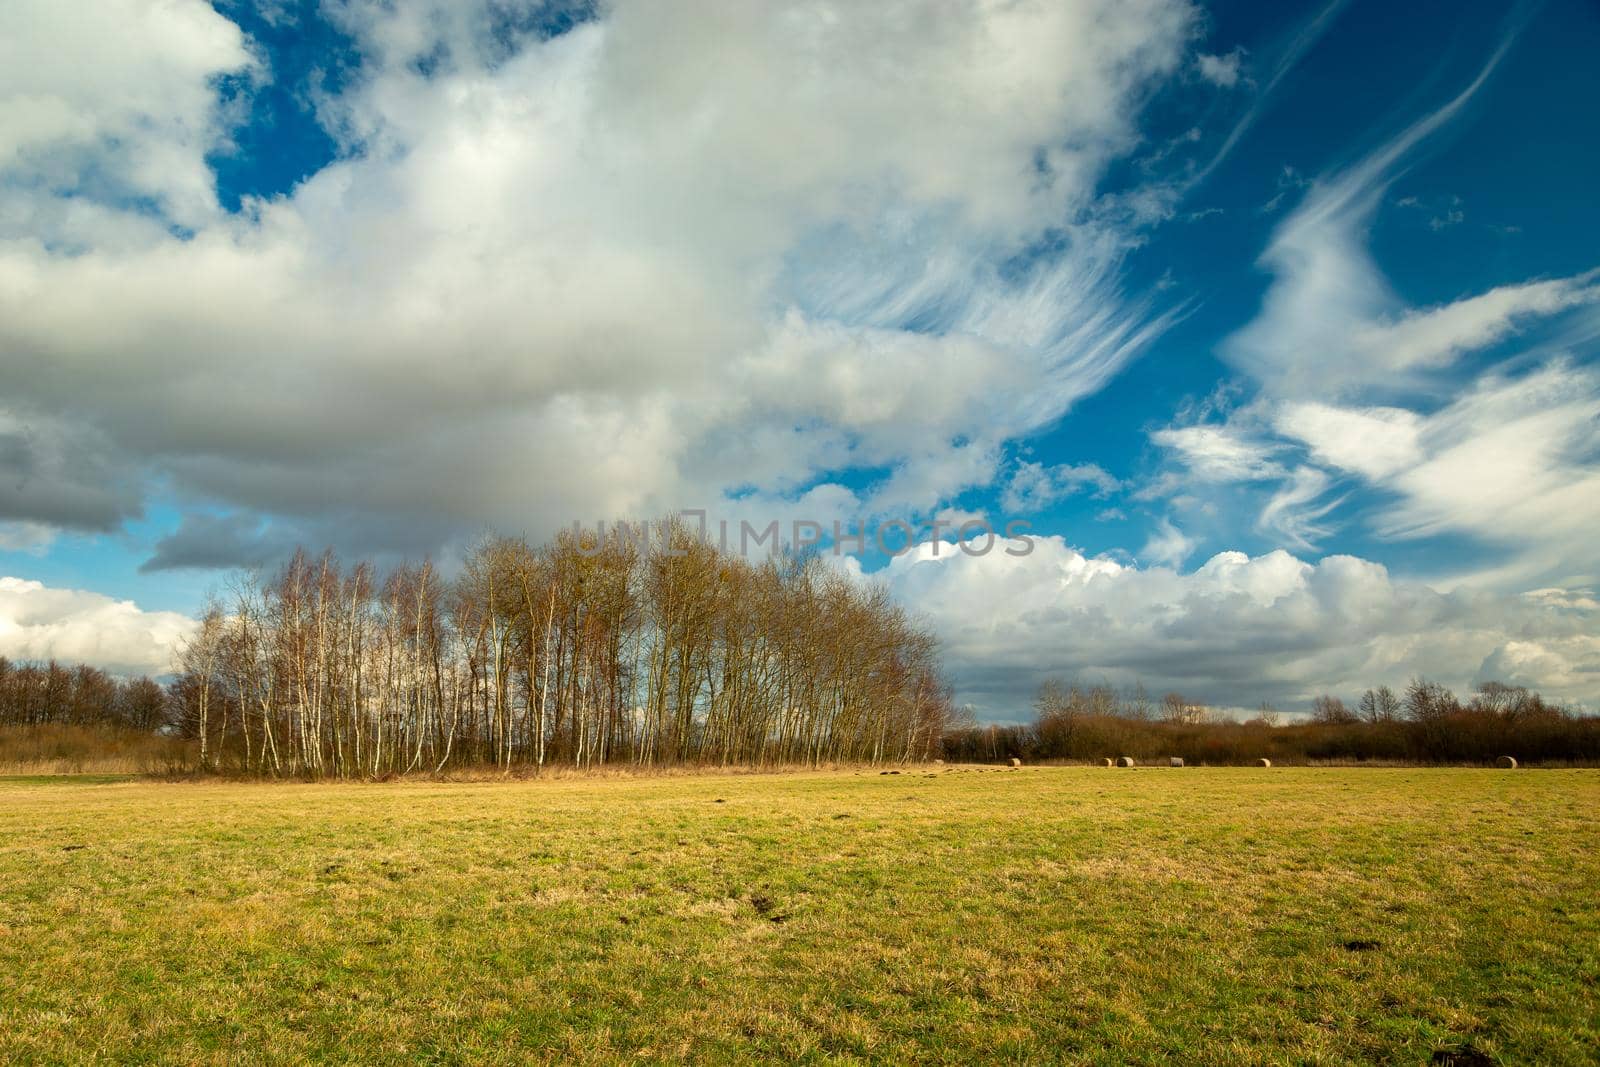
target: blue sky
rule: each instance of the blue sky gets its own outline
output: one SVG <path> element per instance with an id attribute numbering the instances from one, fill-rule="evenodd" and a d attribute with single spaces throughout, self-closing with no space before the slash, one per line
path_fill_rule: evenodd
<path id="1" fill-rule="evenodd" d="M 1591 706 L 1600 701 L 1593 519 L 1600 519 L 1600 254 L 1597 8 L 1584 2 L 1436 4 L 952 3 L 924 13 L 811 3 L 761 6 L 398 1 L 57 5 L 25 0 L 0 17 L 0 215 L 0 515 L 0 655 L 85 657 L 126 669 L 158 669 L 168 639 L 237 566 L 270 567 L 297 543 L 379 558 L 454 558 L 485 528 L 541 537 L 572 521 L 704 507 L 738 520 L 1026 519 L 1041 542 L 1025 560 L 869 553 L 849 567 L 887 583 L 943 634 L 959 695 L 991 719 L 1017 718 L 1044 675 L 1178 688 L 1219 705 L 1301 707 L 1313 695 L 1430 673 L 1457 687 L 1500 676 Z"/>

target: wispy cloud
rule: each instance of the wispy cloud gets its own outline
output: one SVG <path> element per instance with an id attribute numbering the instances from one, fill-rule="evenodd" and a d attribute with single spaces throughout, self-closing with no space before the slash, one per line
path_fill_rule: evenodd
<path id="1" fill-rule="evenodd" d="M 1460 533 L 1511 553 L 1509 562 L 1484 573 L 1483 580 L 1511 584 L 1600 566 L 1589 531 L 1600 518 L 1600 465 L 1594 428 L 1600 417 L 1600 385 L 1592 370 L 1571 362 L 1563 347 L 1590 343 L 1582 328 L 1600 302 L 1599 272 L 1502 285 L 1434 307 L 1411 307 L 1395 293 L 1368 250 L 1369 231 L 1384 194 L 1412 150 L 1462 113 L 1484 86 L 1511 44 L 1504 42 L 1463 90 L 1358 161 L 1313 183 L 1303 200 L 1276 229 L 1260 262 L 1273 276 L 1259 314 L 1221 349 L 1260 389 L 1256 400 L 1218 422 L 1157 431 L 1152 440 L 1183 462 L 1191 483 L 1268 481 L 1275 484 L 1257 519 L 1258 528 L 1301 550 L 1314 548 L 1332 532 L 1330 513 L 1349 496 L 1340 483 L 1362 483 L 1381 494 L 1366 519 L 1380 536 L 1405 539 Z M 1477 368 L 1529 324 L 1548 320 L 1570 324 L 1555 343 L 1502 354 L 1493 370 Z M 1293 462 L 1284 451 L 1302 449 L 1306 462 Z M 1468 355 L 1481 357 L 1471 368 L 1461 366 Z"/>
<path id="2" fill-rule="evenodd" d="M 1272 457 L 1277 449 L 1274 444 L 1258 439 L 1242 429 L 1223 423 L 1168 428 L 1155 431 L 1150 437 L 1156 445 L 1172 452 L 1183 464 L 1191 477 L 1200 481 L 1220 483 L 1269 480 L 1281 476 L 1285 469 Z"/>
<path id="3" fill-rule="evenodd" d="M 1017 464 L 1001 495 L 1001 506 L 1010 513 L 1031 513 L 1045 509 L 1066 498 L 1085 491 L 1095 497 L 1103 497 L 1119 488 L 1122 483 L 1096 464 L 1064 464 L 1049 466 L 1038 462 L 1022 461 Z"/>
<path id="4" fill-rule="evenodd" d="M 1310 397 L 1393 383 L 1393 376 L 1462 349 L 1494 341 L 1519 316 L 1549 312 L 1576 298 L 1562 295 L 1571 287 L 1583 290 L 1589 279 L 1503 289 L 1471 301 L 1420 311 L 1407 308 L 1394 293 L 1367 248 L 1367 234 L 1384 192 L 1406 154 L 1460 113 L 1485 84 L 1512 42 L 1503 42 L 1466 89 L 1348 168 L 1315 181 L 1300 204 L 1276 229 L 1260 263 L 1274 276 L 1257 318 L 1223 344 L 1224 355 L 1275 395 Z"/>
<path id="5" fill-rule="evenodd" d="M 1319 521 L 1340 503 L 1339 499 L 1323 499 L 1329 488 L 1330 480 L 1324 472 L 1314 467 L 1302 466 L 1294 469 L 1266 504 L 1258 518 L 1258 526 L 1275 534 L 1282 543 L 1298 550 L 1316 550 L 1319 541 L 1332 531 Z"/>
<path id="6" fill-rule="evenodd" d="M 1142 549 L 1138 552 L 1138 558 L 1150 564 L 1171 567 L 1178 567 L 1195 552 L 1198 542 L 1184 533 L 1170 519 L 1162 518 L 1157 523 Z"/>
<path id="7" fill-rule="evenodd" d="M 1191 188 L 1205 181 L 1230 154 L 1268 106 L 1280 84 L 1306 53 L 1325 33 L 1349 0 L 1331 0 L 1296 31 L 1279 53 L 1271 72 L 1246 111 L 1233 125 L 1216 152 L 1190 179 L 1186 187 Z"/>

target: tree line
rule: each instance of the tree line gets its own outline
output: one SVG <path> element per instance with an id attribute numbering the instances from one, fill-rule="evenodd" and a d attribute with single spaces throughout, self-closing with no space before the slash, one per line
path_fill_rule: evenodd
<path id="1" fill-rule="evenodd" d="M 1082 685 L 1049 678 L 1039 687 L 1030 724 L 985 727 L 969 720 L 956 723 L 945 737 L 944 754 L 949 759 L 986 761 L 1015 757 L 1037 760 L 1088 760 L 1129 755 L 1141 760 L 1177 756 L 1194 763 L 1239 764 L 1263 758 L 1290 763 L 1331 760 L 1437 763 L 1488 763 L 1505 754 L 1529 762 L 1600 762 L 1600 719 L 1548 701 L 1534 690 L 1493 681 L 1480 683 L 1465 702 L 1439 683 L 1417 678 L 1399 694 L 1384 685 L 1367 690 L 1351 704 L 1329 694 L 1313 700 L 1309 716 L 1290 722 L 1269 706 L 1243 721 L 1225 717 L 1175 691 L 1154 699 L 1140 685 L 1124 692 L 1106 685 Z"/>
<path id="2" fill-rule="evenodd" d="M 1270 707 L 1240 722 L 1183 696 L 1048 680 L 1039 688 L 1031 724 L 982 726 L 952 707 L 933 638 L 876 586 L 851 580 L 815 558 L 782 557 L 756 562 L 718 550 L 677 525 L 667 526 L 662 551 L 639 539 L 565 533 L 542 546 L 511 538 L 484 538 L 449 579 L 429 563 L 403 565 L 381 575 L 372 564 L 298 553 L 273 575 L 239 575 L 207 606 L 166 687 L 149 677 L 121 679 L 93 667 L 0 662 L 0 728 L 113 728 L 187 738 L 202 770 L 250 775 L 355 778 L 480 766 L 507 771 L 550 766 L 774 765 L 861 761 L 1144 758 L 1179 756 L 1191 762 L 1358 760 L 1488 762 L 1503 754 L 1529 761 L 1600 761 L 1600 720 L 1550 702 L 1528 688 L 1485 681 L 1464 702 L 1438 683 L 1416 678 L 1402 693 L 1376 686 L 1350 702 L 1330 695 L 1315 698 L 1308 717 L 1289 722 Z"/>

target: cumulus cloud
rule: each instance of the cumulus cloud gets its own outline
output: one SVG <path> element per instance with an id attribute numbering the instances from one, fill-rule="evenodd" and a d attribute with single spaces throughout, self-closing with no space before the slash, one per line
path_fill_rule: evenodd
<path id="1" fill-rule="evenodd" d="M 225 143 L 227 125 L 214 80 L 226 75 L 248 75 L 256 64 L 238 27 L 200 0 L 102 0 L 92 5 L 54 3 L 50 0 L 10 0 L 0 8 L 0 239 L 36 240 L 50 246 L 79 249 L 151 241 L 169 226 L 197 227 L 215 219 L 214 179 L 204 155 Z"/>
<path id="2" fill-rule="evenodd" d="M 19 661 L 56 659 L 68 663 L 84 663 L 122 674 L 165 674 L 172 670 L 174 652 L 194 628 L 194 621 L 179 613 L 142 611 L 134 602 L 116 600 L 97 593 L 46 587 L 40 582 L 0 576 L 0 656 Z"/>
<path id="3" fill-rule="evenodd" d="M 1447 593 L 1395 578 L 1377 563 L 1339 554 L 1310 563 L 1279 549 L 1253 558 L 1239 552 L 1221 552 L 1187 575 L 1169 566 L 1132 566 L 1104 558 L 1088 558 L 1056 537 L 1035 539 L 1033 553 L 1018 557 L 997 551 L 978 557 L 921 550 L 893 560 L 885 575 L 891 589 L 940 633 L 961 699 L 996 719 L 1026 718 L 1034 689 L 1048 675 L 1123 686 L 1141 682 L 1155 694 L 1171 689 L 1218 706 L 1251 707 L 1265 701 L 1285 710 L 1301 710 L 1324 691 L 1352 699 L 1370 685 L 1402 686 L 1414 675 L 1423 674 L 1464 691 L 1478 680 L 1498 679 L 1536 686 L 1552 696 L 1593 706 L 1600 694 L 1600 604 L 1589 592 L 1548 589 L 1520 596 L 1464 590 Z"/>
<path id="4" fill-rule="evenodd" d="M 484 526 L 541 534 L 581 516 L 658 513 L 756 491 L 792 500 L 847 471 L 872 471 L 871 507 L 932 510 L 969 486 L 992 484 L 1011 440 L 1047 425 L 1135 357 L 1168 322 L 1161 310 L 1120 292 L 1120 261 L 1137 238 L 1096 201 L 1100 173 L 1137 141 L 1135 114 L 1146 92 L 1179 70 L 1195 14 L 1182 0 L 856 5 L 619 2 L 553 37 L 537 24 L 545 5 L 354 1 L 330 7 L 362 58 L 346 89 L 317 103 L 344 154 L 286 195 L 217 214 L 202 156 L 224 142 L 214 78 L 253 70 L 247 42 L 205 3 L 126 4 L 116 10 L 162 9 L 132 34 L 155 77 L 129 59 L 74 111 L 115 128 L 31 119 L 26 145 L 131 143 L 148 128 L 165 167 L 139 157 L 93 163 L 124 186 L 91 201 L 121 226 L 73 224 L 71 251 L 35 227 L 0 232 L 0 395 L 106 442 L 120 463 L 196 505 L 369 552 L 373 533 L 414 552 Z M 80 46 L 64 6 L 28 4 L 29 20 L 3 35 L 38 56 Z M 46 96 L 57 75 L 32 62 L 0 75 L 13 97 Z M 195 563 L 189 527 L 149 564 Z M 64 506 L 16 505 L 17 520 L 60 522 Z M 69 176 L 87 172 L 77 148 L 49 164 Z"/>

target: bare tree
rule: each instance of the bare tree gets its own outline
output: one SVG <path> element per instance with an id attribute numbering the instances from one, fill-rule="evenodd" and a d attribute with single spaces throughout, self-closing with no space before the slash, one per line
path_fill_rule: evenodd
<path id="1" fill-rule="evenodd" d="M 1349 709 L 1341 699 L 1327 694 L 1314 698 L 1311 717 L 1313 721 L 1327 725 L 1342 725 L 1360 722 L 1360 717 Z"/>
<path id="2" fill-rule="evenodd" d="M 1399 718 L 1401 705 L 1399 699 L 1388 686 L 1381 686 L 1374 689 L 1367 689 L 1359 700 L 1359 716 L 1368 723 L 1392 722 Z"/>

